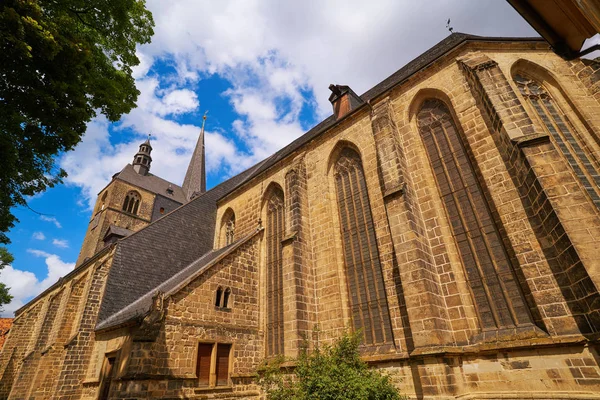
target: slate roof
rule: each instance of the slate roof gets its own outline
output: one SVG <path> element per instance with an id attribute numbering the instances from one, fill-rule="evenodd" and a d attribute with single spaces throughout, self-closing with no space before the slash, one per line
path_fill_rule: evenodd
<path id="1" fill-rule="evenodd" d="M 216 220 L 217 201 L 232 192 L 331 128 L 341 121 L 367 105 L 363 104 L 338 121 L 330 116 L 284 148 L 249 169 L 206 192 L 198 195 L 186 204 L 137 232 L 119 241 L 107 281 L 105 293 L 99 314 L 97 327 L 104 329 L 138 314 L 147 305 L 148 297 L 161 287 L 184 270 L 189 272 L 195 268 L 199 269 L 219 254 L 212 251 Z M 363 94 L 360 99 L 366 102 L 373 99 L 405 81 L 419 71 L 429 66 L 439 58 L 467 41 L 490 42 L 543 42 L 542 38 L 503 38 L 483 37 L 459 33 L 453 33 L 430 49 Z M 143 188 L 141 181 L 148 182 L 152 181 L 152 191 L 156 193 L 168 182 L 156 177 L 152 180 L 136 179 L 140 177 L 129 164 L 118 177 Z M 182 203 L 186 201 L 181 188 L 176 188 L 180 190 Z"/>
<path id="2" fill-rule="evenodd" d="M 97 331 L 120 325 L 126 322 L 143 317 L 150 309 L 152 304 L 154 295 L 158 292 L 164 293 L 165 298 L 177 292 L 184 287 L 196 277 L 204 272 L 240 247 L 262 231 L 262 227 L 252 232 L 241 239 L 223 248 L 210 251 L 202 256 L 161 284 L 149 291 L 131 304 L 104 320 L 96 326 Z"/>
<path id="3" fill-rule="evenodd" d="M 153 193 L 159 194 L 183 204 L 187 201 L 186 197 L 182 188 L 164 179 L 150 173 L 146 175 L 141 175 L 136 172 L 131 164 L 127 164 L 119 173 L 115 174 L 113 178 L 120 179 L 131 184 L 147 190 Z M 173 193 L 169 195 L 167 189 L 172 188 Z"/>

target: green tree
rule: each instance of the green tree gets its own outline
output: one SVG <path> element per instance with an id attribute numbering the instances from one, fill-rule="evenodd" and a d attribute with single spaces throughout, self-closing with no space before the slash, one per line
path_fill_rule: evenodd
<path id="1" fill-rule="evenodd" d="M 0 283 L 0 311 L 2 311 L 2 305 L 7 304 L 12 300 L 13 296 L 9 294 L 9 289 L 4 283 Z M 13 260 L 13 256 L 9 253 L 5 247 L 0 247 L 0 270 L 11 264 Z"/>
<path id="2" fill-rule="evenodd" d="M 3 0 L 0 8 L 0 244 L 10 243 L 7 233 L 17 220 L 11 210 L 16 205 L 27 206 L 26 198 L 62 182 L 67 173 L 55 165 L 56 156 L 72 149 L 80 142 L 88 122 L 99 112 L 114 122 L 134 107 L 139 94 L 132 76 L 132 67 L 140 63 L 135 53 L 136 45 L 150 42 L 154 24 L 151 13 L 145 7 L 145 0 Z"/>
<path id="3" fill-rule="evenodd" d="M 282 400 L 286 399 L 299 400 L 354 400 L 358 399 L 371 400 L 399 400 L 407 397 L 400 395 L 387 376 L 375 369 L 370 368 L 360 357 L 359 348 L 361 337 L 359 333 L 344 335 L 331 346 L 326 346 L 322 348 L 315 342 L 312 351 L 308 351 L 308 347 L 305 343 L 296 362 L 294 367 L 285 368 L 284 360 L 280 358 L 264 367 L 260 383 L 269 400 Z"/>

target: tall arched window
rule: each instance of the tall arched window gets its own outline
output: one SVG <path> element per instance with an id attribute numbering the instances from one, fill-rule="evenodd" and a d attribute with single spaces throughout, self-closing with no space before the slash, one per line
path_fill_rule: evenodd
<path id="1" fill-rule="evenodd" d="M 235 215 L 232 209 L 228 209 L 224 214 L 221 221 L 221 231 L 220 236 L 221 246 L 225 245 L 226 246 L 232 244 L 235 240 Z"/>
<path id="2" fill-rule="evenodd" d="M 417 116 L 419 130 L 424 142 L 435 176 L 437 183 L 473 296 L 482 330 L 491 329 L 507 328 L 531 322 L 530 316 L 501 237 L 475 172 L 474 168 L 461 139 L 456 125 L 445 103 L 437 99 L 429 99 L 424 102 Z"/>
<path id="3" fill-rule="evenodd" d="M 361 161 L 358 153 L 349 148 L 344 148 L 341 153 L 334 169 L 344 254 L 353 327 L 357 330 L 362 330 L 365 344 L 376 344 L 391 343 L 393 339 L 387 301 L 368 195 Z"/>
<path id="4" fill-rule="evenodd" d="M 593 151 L 586 149 L 586 142 L 565 114 L 559 107 L 546 89 L 537 82 L 518 73 L 514 79 L 521 93 L 529 102 L 560 151 L 564 156 L 582 185 L 596 206 L 600 208 L 600 164 Z"/>
<path id="5" fill-rule="evenodd" d="M 266 294 L 267 296 L 267 355 L 273 355 L 282 354 L 284 350 L 283 309 L 283 284 L 282 261 L 282 241 L 284 237 L 284 231 L 285 227 L 284 218 L 284 195 L 282 190 L 278 187 L 271 187 L 266 199 L 266 262 L 267 284 Z"/>
<path id="6" fill-rule="evenodd" d="M 133 214 L 137 214 L 139 207 L 141 199 L 140 194 L 134 191 L 130 191 L 125 198 L 122 209 L 124 211 Z"/>

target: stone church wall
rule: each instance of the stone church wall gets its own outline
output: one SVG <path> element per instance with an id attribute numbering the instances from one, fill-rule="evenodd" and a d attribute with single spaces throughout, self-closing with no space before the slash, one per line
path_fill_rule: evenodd
<path id="1" fill-rule="evenodd" d="M 40 398 L 80 399 L 82 391 L 82 386 L 89 361 L 94 338 L 94 328 L 106 277 L 112 260 L 112 250 L 98 255 L 85 266 L 30 304 L 16 318 L 0 357 L 1 382 L 0 387 L 0 399 Z"/>

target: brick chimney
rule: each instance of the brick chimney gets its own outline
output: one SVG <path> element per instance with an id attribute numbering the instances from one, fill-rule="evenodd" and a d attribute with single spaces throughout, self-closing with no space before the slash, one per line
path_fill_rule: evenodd
<path id="1" fill-rule="evenodd" d="M 333 106 L 333 111 L 336 121 L 340 119 L 364 103 L 364 102 L 349 86 L 343 85 L 337 85 L 331 84 L 329 87 L 332 93 L 329 98 L 329 100 Z"/>

